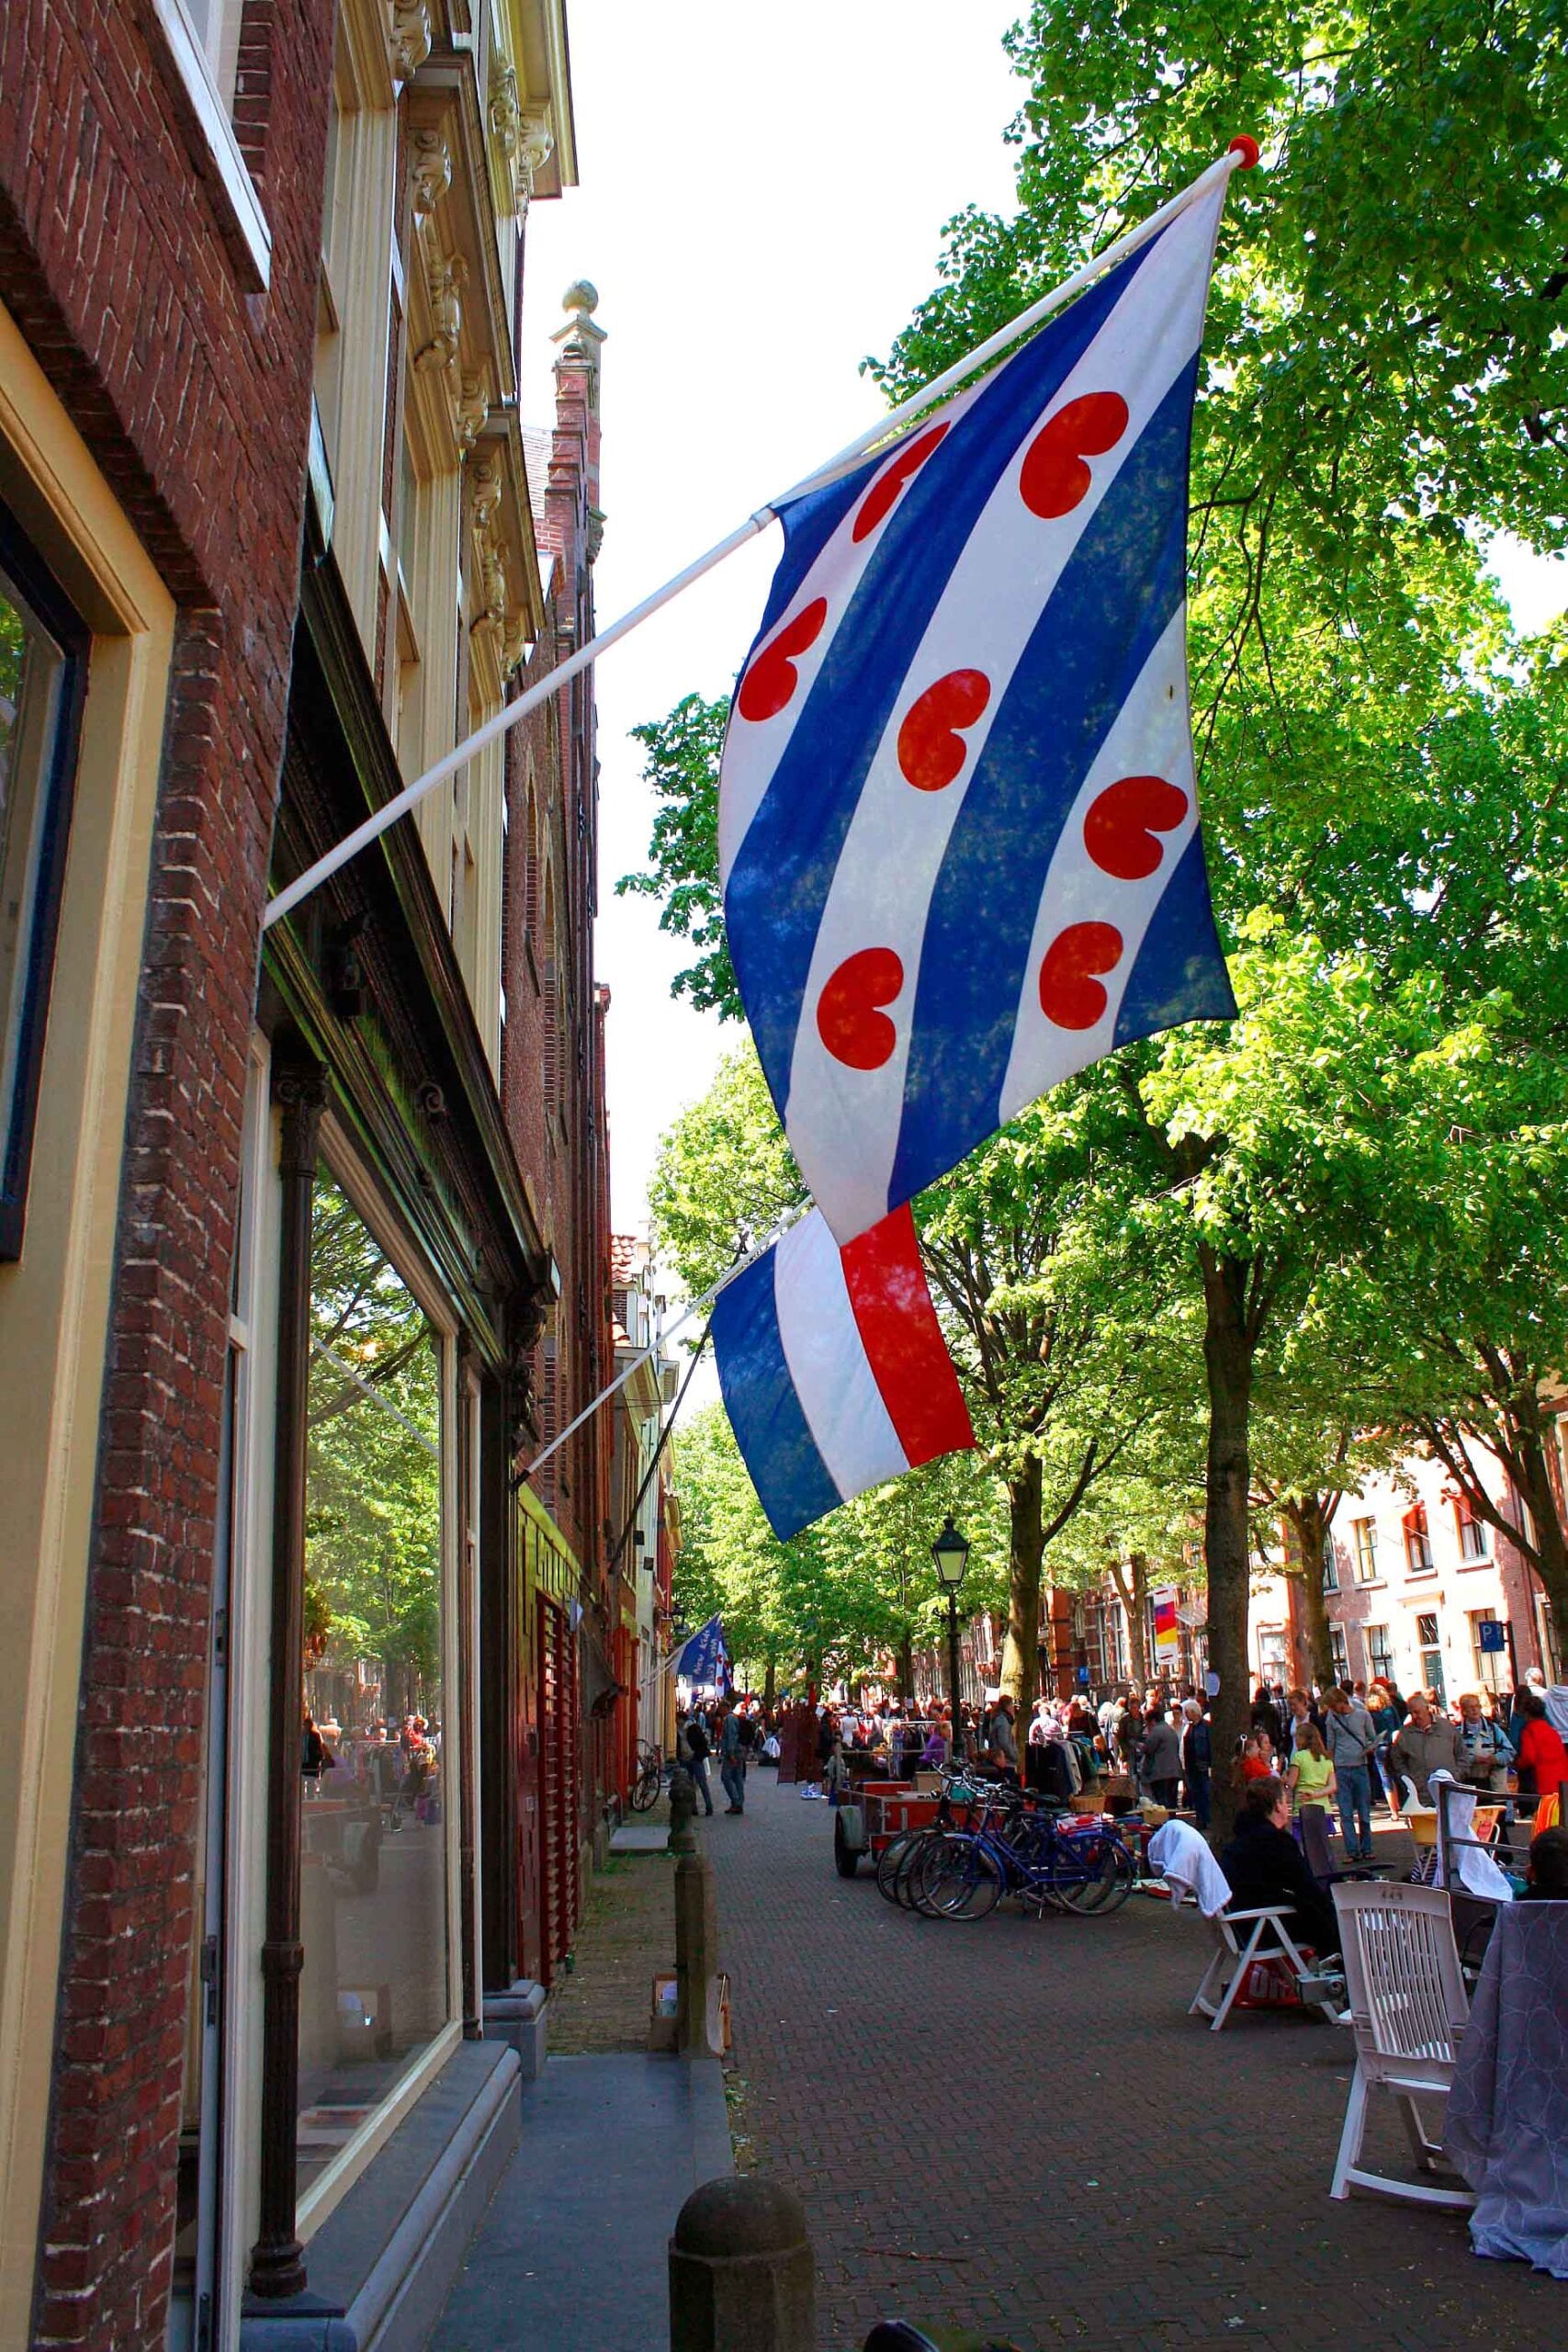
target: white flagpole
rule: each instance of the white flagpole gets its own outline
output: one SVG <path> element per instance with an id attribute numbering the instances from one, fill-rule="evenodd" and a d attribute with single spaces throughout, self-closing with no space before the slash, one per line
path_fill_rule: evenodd
<path id="1" fill-rule="evenodd" d="M 721 1290 L 771 1249 L 796 1219 L 795 1213 L 785 1213 L 762 1241 L 724 1272 L 705 1292 L 688 1303 L 676 1320 L 662 1330 L 660 1336 L 592 1400 L 578 1416 L 514 1477 L 516 1487 L 525 1483 L 584 1423 L 671 1340 L 712 1303 Z"/>
<path id="2" fill-rule="evenodd" d="M 1179 194 L 1132 229 L 929 384 L 855 436 L 837 456 L 757 510 L 716 545 L 581 647 L 514 701 L 511 701 L 277 893 L 264 910 L 264 933 L 482 750 L 668 603 L 776 519 L 776 508 L 843 475 L 872 449 L 894 436 L 904 423 L 923 413 L 1154 235 L 1230 173 L 1258 160 L 1251 141 L 1237 143 Z"/>

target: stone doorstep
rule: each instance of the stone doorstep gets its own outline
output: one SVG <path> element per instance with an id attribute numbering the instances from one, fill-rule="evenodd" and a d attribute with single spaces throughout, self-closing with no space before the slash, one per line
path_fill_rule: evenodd
<path id="1" fill-rule="evenodd" d="M 274 2308 L 250 2301 L 241 2319 L 240 2352 L 420 2352 L 443 2306 L 466 2251 L 519 2139 L 521 2066 L 517 2051 L 499 2039 L 461 2044 L 306 2248 L 310 2292 Z"/>
<path id="2" fill-rule="evenodd" d="M 486 2039 L 508 2042 L 517 2052 L 524 2081 L 537 2081 L 546 2063 L 547 2048 L 546 2011 L 547 1996 L 544 1987 L 532 1979 L 517 1979 L 505 1993 L 487 1994 L 483 2000 L 483 2021 Z"/>

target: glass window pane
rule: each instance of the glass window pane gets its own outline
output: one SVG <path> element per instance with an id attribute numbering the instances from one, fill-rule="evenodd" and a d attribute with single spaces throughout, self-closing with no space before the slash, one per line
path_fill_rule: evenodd
<path id="1" fill-rule="evenodd" d="M 318 1175 L 314 1209 L 307 1531 L 305 1719 L 301 1773 L 303 1970 L 299 2036 L 299 2185 L 302 2193 L 367 2120 L 449 2018 L 447 1821 L 442 1756 L 444 1722 L 440 1358 L 438 1341 L 417 1302 L 341 1190 L 324 1170 Z"/>

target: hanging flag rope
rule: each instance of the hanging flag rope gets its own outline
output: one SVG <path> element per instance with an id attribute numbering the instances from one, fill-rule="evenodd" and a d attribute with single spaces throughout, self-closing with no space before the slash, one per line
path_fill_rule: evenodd
<path id="1" fill-rule="evenodd" d="M 1239 140 L 1198 179 L 933 380 L 853 438 L 841 451 L 795 486 L 758 509 L 716 545 L 501 709 L 278 891 L 263 912 L 263 932 L 286 917 L 318 888 L 427 797 L 610 649 L 766 527 L 786 506 L 838 481 L 869 452 L 889 443 L 911 420 L 921 417 L 954 386 L 962 384 L 1161 231 L 1215 187 L 1224 187 L 1234 169 L 1257 163 L 1258 150 L 1250 139 Z"/>

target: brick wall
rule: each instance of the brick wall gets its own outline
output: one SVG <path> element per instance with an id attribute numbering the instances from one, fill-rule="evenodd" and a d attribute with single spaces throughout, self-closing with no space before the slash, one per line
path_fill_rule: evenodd
<path id="1" fill-rule="evenodd" d="M 223 1363 L 243 1086 L 266 855 L 282 751 L 309 418 L 333 12 L 302 0 L 248 0 L 236 114 L 274 241 L 269 290 L 249 293 L 166 53 L 143 0 L 16 0 L 0 14 L 0 292 L 182 607 L 168 712 L 134 1053 L 83 1667 L 76 1789 L 34 2342 L 139 2351 L 163 2343 L 171 2263 Z"/>

